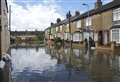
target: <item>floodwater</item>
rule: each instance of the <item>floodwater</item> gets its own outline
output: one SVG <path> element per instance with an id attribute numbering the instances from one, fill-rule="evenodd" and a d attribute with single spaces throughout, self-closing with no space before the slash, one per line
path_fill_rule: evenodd
<path id="1" fill-rule="evenodd" d="M 112 52 L 95 51 L 93 50 L 89 51 L 85 53 L 84 49 L 78 48 L 71 48 L 73 49 L 67 48 L 59 48 L 59 49 L 52 47 L 28 47 L 26 48 L 23 47 L 19 48 L 13 48 L 11 49 L 12 63 L 12 73 L 11 71 L 12 82 L 120 82 L 120 55 Z"/>

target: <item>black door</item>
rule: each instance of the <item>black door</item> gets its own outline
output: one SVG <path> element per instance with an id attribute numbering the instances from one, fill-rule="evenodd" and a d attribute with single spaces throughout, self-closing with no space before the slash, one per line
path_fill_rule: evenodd
<path id="1" fill-rule="evenodd" d="M 100 45 L 103 45 L 103 32 L 101 31 L 99 31 L 98 36 L 98 41 Z"/>

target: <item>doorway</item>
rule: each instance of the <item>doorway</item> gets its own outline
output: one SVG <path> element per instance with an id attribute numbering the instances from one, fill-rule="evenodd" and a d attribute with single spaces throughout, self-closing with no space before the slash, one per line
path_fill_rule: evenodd
<path id="1" fill-rule="evenodd" d="M 103 45 L 103 31 L 99 31 L 98 34 L 98 43 L 101 45 Z"/>

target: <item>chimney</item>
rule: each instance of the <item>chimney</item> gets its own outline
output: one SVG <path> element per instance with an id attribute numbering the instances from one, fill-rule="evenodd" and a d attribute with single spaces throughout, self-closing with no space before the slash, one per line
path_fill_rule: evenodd
<path id="1" fill-rule="evenodd" d="M 61 19 L 59 18 L 57 18 L 56 22 L 59 23 L 61 22 Z"/>
<path id="2" fill-rule="evenodd" d="M 80 14 L 80 12 L 79 11 L 75 11 L 75 16 L 79 16 Z"/>
<path id="3" fill-rule="evenodd" d="M 101 0 L 97 0 L 97 2 L 95 4 L 95 9 L 101 8 L 102 6 L 102 1 Z"/>
<path id="4" fill-rule="evenodd" d="M 70 12 L 70 10 L 66 15 L 66 19 L 67 19 L 72 16 Z"/>
<path id="5" fill-rule="evenodd" d="M 53 24 L 55 23 L 51 22 L 51 26 L 55 25 Z"/>
<path id="6" fill-rule="evenodd" d="M 69 16 L 68 12 L 66 15 L 66 19 L 70 18 L 69 17 L 68 14 Z"/>

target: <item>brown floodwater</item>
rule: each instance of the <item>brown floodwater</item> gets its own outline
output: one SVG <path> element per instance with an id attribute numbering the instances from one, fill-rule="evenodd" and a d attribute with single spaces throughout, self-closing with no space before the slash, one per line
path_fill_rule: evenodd
<path id="1" fill-rule="evenodd" d="M 98 51 L 90 50 L 86 52 L 84 49 L 80 48 L 65 48 L 43 47 L 19 47 L 15 48 L 11 48 L 12 64 L 11 69 L 12 67 L 11 76 L 12 82 L 120 82 L 120 54 L 116 52 L 117 53 L 112 52 L 102 51 Z"/>

